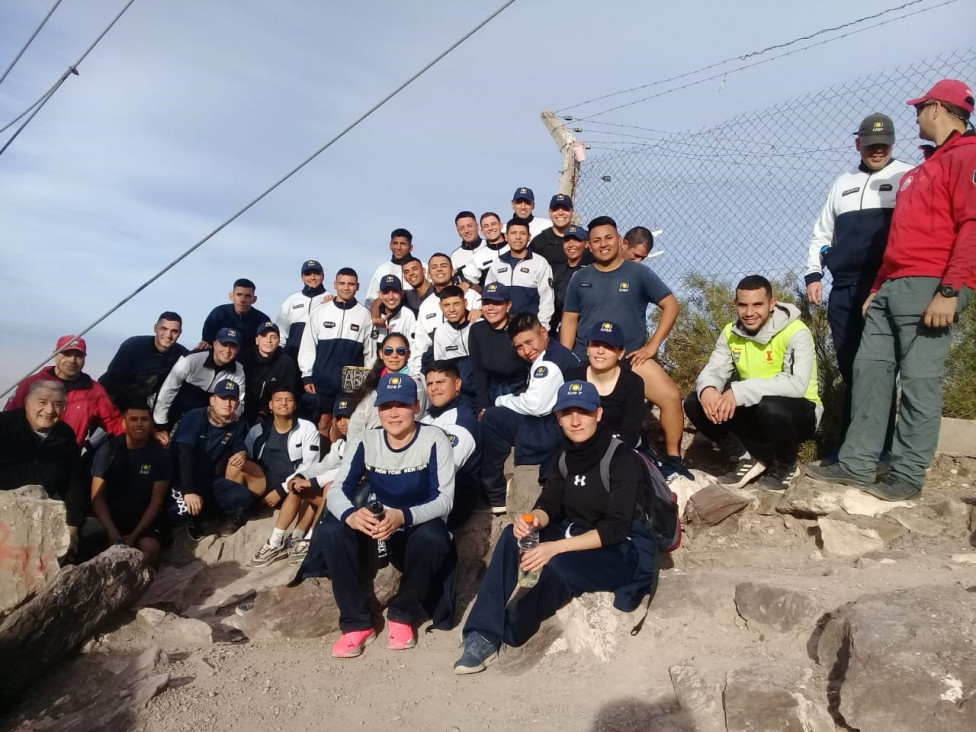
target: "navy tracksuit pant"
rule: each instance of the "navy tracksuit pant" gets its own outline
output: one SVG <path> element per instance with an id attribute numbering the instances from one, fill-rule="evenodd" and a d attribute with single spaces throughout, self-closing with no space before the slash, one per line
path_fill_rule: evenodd
<path id="1" fill-rule="evenodd" d="M 491 506 L 506 506 L 506 481 L 504 473 L 504 464 L 513 446 L 515 450 L 515 465 L 540 465 L 539 476 L 541 483 L 545 479 L 550 463 L 562 444 L 562 434 L 554 415 L 539 417 L 522 415 L 505 407 L 489 407 L 481 419 L 482 457 L 481 476 L 487 499 Z"/>

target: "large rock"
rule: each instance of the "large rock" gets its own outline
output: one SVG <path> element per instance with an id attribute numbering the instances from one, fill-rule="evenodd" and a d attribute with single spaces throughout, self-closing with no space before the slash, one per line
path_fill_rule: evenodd
<path id="1" fill-rule="evenodd" d="M 184 530 L 179 529 L 174 532 L 174 544 L 165 551 L 164 563 L 181 567 L 199 558 L 209 565 L 228 564 L 241 567 L 247 567 L 257 551 L 269 538 L 274 527 L 274 515 L 250 520 L 231 536 L 221 537 L 214 534 L 208 535 L 198 542 L 191 541 Z"/>
<path id="2" fill-rule="evenodd" d="M 703 523 L 710 526 L 718 525 L 729 517 L 741 511 L 756 500 L 753 495 L 745 491 L 712 484 L 695 493 L 690 499 L 686 507 L 685 516 L 689 523 Z"/>
<path id="3" fill-rule="evenodd" d="M 185 611 L 191 604 L 194 598 L 194 582 L 198 575 L 208 566 L 201 560 L 195 560 L 181 567 L 165 566 L 160 569 L 148 591 L 142 597 L 137 604 L 136 608 L 149 607 L 163 608 L 178 613 Z"/>
<path id="4" fill-rule="evenodd" d="M 557 611 L 556 616 L 563 628 L 563 638 L 568 649 L 575 653 L 591 654 L 602 661 L 609 661 L 614 655 L 621 639 L 630 638 L 630 632 L 643 615 L 643 606 L 634 612 L 624 613 L 613 607 L 614 593 L 607 592 L 585 593 Z"/>
<path id="5" fill-rule="evenodd" d="M 674 665 L 669 668 L 669 673 L 677 700 L 681 709 L 686 712 L 693 723 L 696 732 L 726 732 L 725 717 L 723 708 L 715 689 L 708 684 L 695 667 L 688 665 Z"/>
<path id="6" fill-rule="evenodd" d="M 735 602 L 738 613 L 750 626 L 757 625 L 782 632 L 794 631 L 799 627 L 811 627 L 821 612 L 819 604 L 813 596 L 804 592 L 767 583 L 749 582 L 740 582 L 735 589 Z"/>
<path id="7" fill-rule="evenodd" d="M 541 492 L 541 486 L 539 482 L 539 465 L 519 465 L 514 467 L 512 476 L 507 482 L 507 489 L 506 504 L 509 514 L 513 515 L 529 511 L 533 508 Z"/>
<path id="8" fill-rule="evenodd" d="M 791 485 L 784 494 L 782 500 L 777 508 L 778 512 L 792 515 L 802 518 L 815 518 L 841 510 L 841 501 L 843 497 L 843 493 L 823 487 L 823 485 L 801 477 Z"/>
<path id="9" fill-rule="evenodd" d="M 117 546 L 80 565 L 67 567 L 39 595 L 13 611 L 0 625 L 0 707 L 18 699 L 22 691 L 39 678 L 54 664 L 76 649 L 118 611 L 131 605 L 151 583 L 152 573 L 142 553 L 132 548 Z"/>
<path id="10" fill-rule="evenodd" d="M 0 491 L 0 617 L 40 591 L 55 577 L 59 568 L 58 559 L 67 553 L 70 537 L 66 522 L 65 503 L 49 499 L 43 487 L 31 485 L 10 491 Z"/>
<path id="11" fill-rule="evenodd" d="M 973 594 L 959 587 L 925 586 L 863 597 L 830 613 L 810 643 L 816 647 L 817 659 L 830 673 L 831 712 L 850 729 L 871 730 L 937 730 L 941 732 L 972 732 L 976 727 L 976 647 L 973 642 L 973 630 L 976 626 L 976 605 Z"/>
<path id="12" fill-rule="evenodd" d="M 329 580 L 322 578 L 310 578 L 294 587 L 280 586 L 259 592 L 256 597 L 254 608 L 234 625 L 253 640 L 268 638 L 315 638 L 338 632 L 339 609 L 336 605 Z"/>
<path id="13" fill-rule="evenodd" d="M 728 673 L 723 698 L 728 732 L 835 732 L 836 727 L 827 709 L 824 680 L 808 669 L 803 670 L 785 666 L 765 663 L 733 670 Z"/>

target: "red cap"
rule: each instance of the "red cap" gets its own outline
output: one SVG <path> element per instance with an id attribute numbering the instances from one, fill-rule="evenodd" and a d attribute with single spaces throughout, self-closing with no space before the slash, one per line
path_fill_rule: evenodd
<path id="1" fill-rule="evenodd" d="M 907 101 L 908 106 L 916 106 L 931 101 L 939 101 L 954 105 L 963 109 L 969 113 L 974 112 L 974 99 L 972 90 L 965 82 L 953 79 L 943 79 L 935 84 L 923 97 Z"/>
<path id="2" fill-rule="evenodd" d="M 69 350 L 76 350 L 81 352 L 82 354 L 87 355 L 87 348 L 85 340 L 82 338 L 77 338 L 72 335 L 66 335 L 58 338 L 56 352 L 60 353 Z"/>

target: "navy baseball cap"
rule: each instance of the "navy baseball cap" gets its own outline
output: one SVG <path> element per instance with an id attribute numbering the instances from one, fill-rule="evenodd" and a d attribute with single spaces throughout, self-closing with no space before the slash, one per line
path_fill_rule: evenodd
<path id="1" fill-rule="evenodd" d="M 302 275 L 307 274 L 311 272 L 318 272 L 324 274 L 324 270 L 322 266 L 318 261 L 314 260 L 308 260 L 303 263 L 301 273 Z"/>
<path id="2" fill-rule="evenodd" d="M 240 388 L 238 383 L 229 379 L 225 379 L 220 381 L 219 381 L 214 389 L 213 394 L 218 397 L 240 399 Z"/>
<path id="3" fill-rule="evenodd" d="M 350 417 L 353 411 L 350 397 L 344 396 L 336 400 L 333 411 L 333 417 L 335 418 Z"/>
<path id="4" fill-rule="evenodd" d="M 585 242 L 588 241 L 588 232 L 584 227 L 574 225 L 567 227 L 564 234 L 564 238 L 570 238 Z"/>
<path id="5" fill-rule="evenodd" d="M 574 208 L 572 198 L 568 195 L 559 193 L 553 196 L 550 201 L 549 208 L 550 210 L 554 210 L 560 208 L 571 210 Z"/>
<path id="6" fill-rule="evenodd" d="M 587 381 L 574 380 L 566 383 L 559 389 L 554 411 L 558 412 L 566 409 L 579 408 L 587 412 L 595 412 L 601 405 L 600 397 L 595 386 Z"/>
<path id="7" fill-rule="evenodd" d="M 215 341 L 222 344 L 228 344 L 228 343 L 240 346 L 240 334 L 237 329 L 224 327 L 218 330 L 216 334 Z"/>
<path id="8" fill-rule="evenodd" d="M 280 330 L 276 324 L 270 321 L 264 321 L 258 328 L 256 332 L 256 336 L 261 336 L 269 331 L 273 331 L 280 335 Z"/>
<path id="9" fill-rule="evenodd" d="M 622 328 L 618 325 L 609 321 L 598 321 L 591 329 L 588 341 L 590 343 L 596 342 L 605 344 L 613 348 L 623 348 L 625 342 Z"/>
<path id="10" fill-rule="evenodd" d="M 388 274 L 381 278 L 379 289 L 380 293 L 387 290 L 403 291 L 403 287 L 400 278 L 392 274 Z"/>
<path id="11" fill-rule="evenodd" d="M 509 289 L 504 283 L 498 282 L 493 282 L 486 285 L 482 293 L 482 301 L 498 303 L 509 301 L 511 300 Z"/>
<path id="12" fill-rule="evenodd" d="M 512 201 L 525 200 L 534 203 L 535 201 L 534 193 L 531 188 L 523 187 L 519 187 L 513 195 Z"/>
<path id="13" fill-rule="evenodd" d="M 395 373 L 384 375 L 377 384 L 375 405 L 378 407 L 388 403 L 399 403 L 412 406 L 417 400 L 417 389 L 416 382 L 408 375 Z"/>

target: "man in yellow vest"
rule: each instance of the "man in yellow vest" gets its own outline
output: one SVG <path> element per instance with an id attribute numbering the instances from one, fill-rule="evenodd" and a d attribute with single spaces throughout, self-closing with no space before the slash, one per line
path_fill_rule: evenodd
<path id="1" fill-rule="evenodd" d="M 770 490 L 786 490 L 795 474 L 799 443 L 813 436 L 822 413 L 822 406 L 818 392 L 817 363 L 812 335 L 794 305 L 776 302 L 770 282 L 760 275 L 749 275 L 736 286 L 735 301 L 738 320 L 725 326 L 705 367 L 697 379 L 696 390 L 684 401 L 685 413 L 699 431 L 717 443 L 732 465 L 729 473 L 718 479 L 720 483 L 739 488 L 761 476 L 760 487 Z"/>

